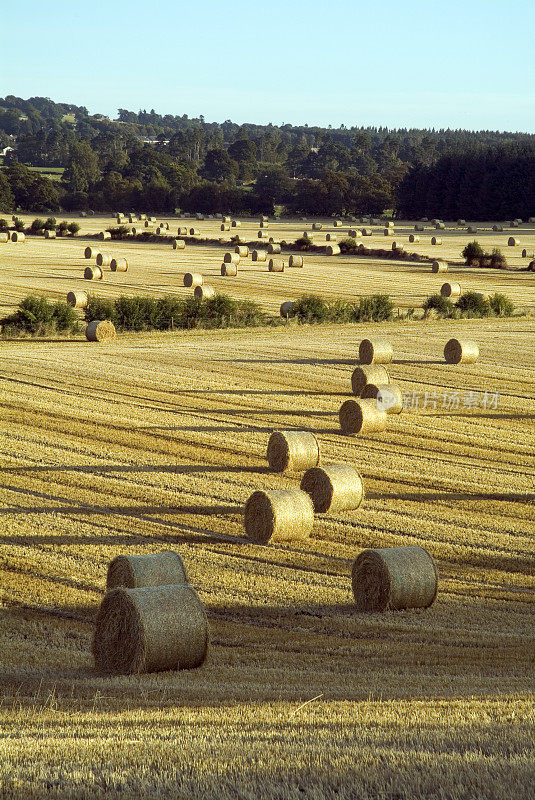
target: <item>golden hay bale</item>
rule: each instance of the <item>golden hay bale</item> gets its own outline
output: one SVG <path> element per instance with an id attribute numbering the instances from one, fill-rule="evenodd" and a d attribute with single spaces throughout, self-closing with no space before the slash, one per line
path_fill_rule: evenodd
<path id="1" fill-rule="evenodd" d="M 333 226 L 336 227 L 342 227 L 343 223 L 341 220 L 334 220 L 333 222 Z"/>
<path id="2" fill-rule="evenodd" d="M 478 232 L 478 228 L 474 226 L 470 226 L 467 228 L 467 232 L 472 233 L 476 233 Z"/>
<path id="3" fill-rule="evenodd" d="M 221 268 L 221 276 L 237 276 L 237 263 L 222 263 Z"/>
<path id="4" fill-rule="evenodd" d="M 460 297 L 461 292 L 461 288 L 459 284 L 455 282 L 444 283 L 441 287 L 440 292 L 443 297 Z"/>
<path id="5" fill-rule="evenodd" d="M 503 225 L 500 225 L 496 224 L 492 226 L 492 230 L 496 232 L 503 232 Z"/>
<path id="6" fill-rule="evenodd" d="M 228 252 L 224 254 L 224 256 L 223 263 L 231 263 L 236 264 L 240 263 L 240 256 L 235 252 Z"/>
<path id="7" fill-rule="evenodd" d="M 440 273 L 447 272 L 448 270 L 448 263 L 443 261 L 437 260 L 436 260 L 432 262 L 432 272 L 435 273 Z"/>
<path id="8" fill-rule="evenodd" d="M 126 272 L 128 269 L 128 263 L 127 259 L 123 258 L 112 258 L 110 264 L 110 270 L 114 272 Z"/>
<path id="9" fill-rule="evenodd" d="M 356 238 L 359 234 L 360 237 L 362 235 L 360 231 L 357 231 L 357 229 L 348 229 L 347 233 L 348 237 L 352 238 Z"/>
<path id="10" fill-rule="evenodd" d="M 356 367 L 352 374 L 351 379 L 352 390 L 353 394 L 360 397 L 365 387 L 369 382 L 383 385 L 389 383 L 389 377 L 385 367 L 374 365 L 368 366 L 360 366 Z"/>
<path id="11" fill-rule="evenodd" d="M 188 234 L 188 228 L 184 226 L 180 226 L 182 227 L 178 227 L 177 232 L 179 237 L 182 236 L 187 236 Z"/>
<path id="12" fill-rule="evenodd" d="M 161 227 L 157 227 L 155 231 L 155 233 L 158 237 L 159 236 L 164 234 L 164 229 Z"/>
<path id="13" fill-rule="evenodd" d="M 402 412 L 403 408 L 403 396 L 400 387 L 393 383 L 386 382 L 384 383 L 368 383 L 362 392 L 361 397 L 364 399 L 371 399 L 375 401 L 378 410 L 384 411 L 388 414 L 398 414 Z"/>
<path id="14" fill-rule="evenodd" d="M 298 267 L 302 268 L 304 263 L 303 258 L 302 256 L 298 255 L 290 255 L 288 263 L 289 268 L 290 267 Z"/>
<path id="15" fill-rule="evenodd" d="M 194 291 L 194 296 L 196 299 L 203 300 L 209 299 L 215 296 L 215 290 L 213 286 L 206 284 L 201 285 L 196 285 Z"/>
<path id="16" fill-rule="evenodd" d="M 290 301 L 286 301 L 281 304 L 280 309 L 280 317 L 287 319 L 290 317 L 294 316 L 294 302 Z"/>
<path id="17" fill-rule="evenodd" d="M 256 543 L 265 544 L 273 537 L 277 539 L 304 538 L 309 536 L 313 526 L 314 516 L 313 504 L 308 494 L 299 489 L 293 489 L 257 491 L 253 492 L 245 504 L 243 521 L 246 533 L 249 539 Z"/>
<path id="18" fill-rule="evenodd" d="M 393 348 L 390 342 L 384 339 L 373 339 L 375 340 L 363 339 L 359 345 L 359 359 L 362 364 L 378 364 L 391 363 L 393 356 Z"/>
<path id="19" fill-rule="evenodd" d="M 535 223 L 535 217 L 529 217 L 528 222 L 532 224 Z"/>
<path id="20" fill-rule="evenodd" d="M 56 237 L 56 230 L 51 230 L 47 229 L 46 231 L 45 229 L 44 235 L 45 239 L 55 239 Z"/>
<path id="21" fill-rule="evenodd" d="M 129 215 L 128 218 L 129 223 L 131 224 L 135 222 L 137 222 L 137 217 L 133 215 Z"/>
<path id="22" fill-rule="evenodd" d="M 270 242 L 267 249 L 268 254 L 280 254 L 281 252 L 281 247 L 280 243 Z"/>
<path id="23" fill-rule="evenodd" d="M 220 230 L 223 231 L 230 231 L 230 225 L 227 223 L 222 223 L 220 227 Z"/>
<path id="24" fill-rule="evenodd" d="M 96 262 L 97 266 L 102 267 L 107 267 L 111 265 L 112 255 L 109 253 L 98 252 L 96 256 Z"/>
<path id="25" fill-rule="evenodd" d="M 102 270 L 99 266 L 87 266 L 84 271 L 84 279 L 89 280 L 102 280 L 103 275 Z"/>
<path id="26" fill-rule="evenodd" d="M 414 226 L 414 230 L 418 232 L 421 232 L 425 230 L 425 226 L 421 224 L 415 224 Z"/>
<path id="27" fill-rule="evenodd" d="M 267 259 L 267 251 L 263 250 L 258 250 L 254 249 L 252 252 L 252 261 L 255 262 L 265 262 Z"/>
<path id="28" fill-rule="evenodd" d="M 9 236 L 7 232 L 0 232 L 0 243 L 7 243 L 9 240 Z"/>
<path id="29" fill-rule="evenodd" d="M 394 226 L 394 222 L 392 221 L 385 221 L 384 223 L 384 227 L 389 228 L 393 228 Z M 372 219 L 372 224 L 380 224 L 380 222 L 373 220 Z"/>
<path id="30" fill-rule="evenodd" d="M 11 234 L 11 241 L 16 243 L 19 242 L 24 242 L 26 237 L 25 238 L 25 234 L 21 232 L 13 231 Z"/>
<path id="31" fill-rule="evenodd" d="M 394 236 L 395 234 L 395 232 L 393 228 L 387 227 L 388 228 L 384 228 L 383 231 L 384 236 Z"/>
<path id="32" fill-rule="evenodd" d="M 236 245 L 235 249 L 235 253 L 241 258 L 245 258 L 249 256 L 249 247 L 245 245 Z"/>
<path id="33" fill-rule="evenodd" d="M 270 436 L 267 447 L 267 460 L 271 469 L 277 472 L 306 470 L 311 467 L 317 466 L 320 462 L 320 453 L 318 441 L 312 432 L 305 431 L 274 431 Z"/>
<path id="34" fill-rule="evenodd" d="M 513 237 L 509 237 L 508 240 L 508 246 L 518 246 L 520 243 L 521 242 L 517 239 Z"/>
<path id="35" fill-rule="evenodd" d="M 259 226 L 262 229 L 266 229 L 269 227 L 269 223 L 267 221 L 261 220 L 260 219 Z"/>
<path id="36" fill-rule="evenodd" d="M 514 228 L 519 227 L 519 223 L 515 220 L 512 220 L 509 225 L 509 227 L 513 227 Z"/>
<path id="37" fill-rule="evenodd" d="M 231 225 L 233 227 L 241 227 L 241 222 L 237 220 L 232 220 Z"/>
<path id="38" fill-rule="evenodd" d="M 261 215 L 260 221 L 265 222 L 269 222 L 269 217 L 264 215 L 262 217 Z"/>
<path id="39" fill-rule="evenodd" d="M 268 263 L 268 270 L 271 272 L 284 272 L 284 261 L 280 259 L 270 259 Z"/>
<path id="40" fill-rule="evenodd" d="M 269 236 L 267 232 L 262 230 L 259 230 L 257 234 L 257 238 L 263 239 L 262 238 L 266 239 Z"/>
<path id="41" fill-rule="evenodd" d="M 522 252 L 522 257 L 525 258 L 529 258 L 533 259 L 535 255 L 535 251 L 528 251 L 527 249 L 523 249 Z"/>
<path id="42" fill-rule="evenodd" d="M 321 230 L 323 227 L 322 223 L 313 223 L 312 228 L 312 230 Z"/>
<path id="43" fill-rule="evenodd" d="M 142 221 L 146 221 L 147 219 L 147 215 L 145 214 L 140 214 L 139 216 L 139 220 Z"/>
<path id="44" fill-rule="evenodd" d="M 98 235 L 99 240 L 107 240 L 111 239 L 111 233 L 107 231 L 101 231 Z"/>
<path id="45" fill-rule="evenodd" d="M 133 227 L 131 230 L 131 234 L 134 236 L 136 236 L 142 232 L 137 228 Z"/>
<path id="46" fill-rule="evenodd" d="M 223 216 L 222 218 L 222 222 L 226 224 L 230 224 L 231 222 L 231 217 L 229 216 Z"/>
<path id="47" fill-rule="evenodd" d="M 107 572 L 106 591 L 117 587 L 136 588 L 150 586 L 169 586 L 175 584 L 187 584 L 188 580 L 184 564 L 179 554 L 173 551 L 164 551 L 158 553 L 150 554 L 120 555 L 116 557 L 109 563 Z"/>
<path id="48" fill-rule="evenodd" d="M 346 464 L 337 464 L 324 467 L 312 467 L 306 471 L 301 481 L 300 488 L 310 495 L 316 513 L 334 513 L 358 508 L 364 496 L 364 489 L 361 476 L 355 468 Z"/>
<path id="49" fill-rule="evenodd" d="M 200 234 L 200 230 L 196 228 L 190 228 L 189 231 L 189 235 L 192 236 L 199 236 Z"/>
<path id="50" fill-rule="evenodd" d="M 186 287 L 192 287 L 199 286 L 203 284 L 203 278 L 202 274 L 196 273 L 191 273 L 189 272 L 184 274 L 183 279 L 183 285 Z"/>
<path id="51" fill-rule="evenodd" d="M 148 220 L 145 220 L 144 223 L 144 227 L 146 228 L 150 228 L 154 226 L 154 223 Z M 159 231 L 159 228 L 157 228 L 157 231 Z"/>
<path id="52" fill-rule="evenodd" d="M 69 291 L 66 296 L 66 303 L 75 308 L 86 308 L 88 301 L 88 297 L 87 293 L 80 291 Z"/>
<path id="53" fill-rule="evenodd" d="M 479 355 L 479 348 L 476 342 L 465 340 L 460 340 L 453 338 L 446 343 L 444 350 L 444 357 L 446 362 L 451 364 L 468 363 L 475 363 Z"/>
<path id="54" fill-rule="evenodd" d="M 348 434 L 354 434 L 358 433 L 365 434 L 384 430 L 387 422 L 387 416 L 385 412 L 378 410 L 376 404 L 368 400 L 355 400 L 351 399 L 344 402 L 341 407 L 339 413 L 340 426 L 343 433 Z"/>
<path id="55" fill-rule="evenodd" d="M 420 238 L 418 235 L 410 234 L 409 237 L 409 242 L 412 243 L 416 243 L 420 242 Z"/>
<path id="56" fill-rule="evenodd" d="M 185 249 L 186 245 L 185 241 L 182 239 L 173 239 L 173 249 Z"/>
<path id="57" fill-rule="evenodd" d="M 393 241 L 392 244 L 391 248 L 393 251 L 396 250 L 404 250 L 404 244 L 401 242 L 397 241 Z"/>
<path id="58" fill-rule="evenodd" d="M 339 241 L 338 240 L 337 234 L 327 233 L 326 236 L 326 241 L 335 242 Z"/>
<path id="59" fill-rule="evenodd" d="M 431 245 L 442 245 L 442 239 L 438 237 L 434 237 L 434 235 L 431 239 Z"/>
<path id="60" fill-rule="evenodd" d="M 329 256 L 337 255 L 341 253 L 340 245 L 336 244 L 331 244 L 326 247 L 326 254 Z"/>
<path id="61" fill-rule="evenodd" d="M 121 674 L 135 674 L 180 669 L 189 669 L 201 666 L 206 659 L 209 641 L 209 631 L 206 613 L 198 596 L 191 586 L 183 584 L 164 586 L 149 586 L 131 589 L 121 587 L 113 589 L 106 594 L 98 611 L 92 649 L 96 668 L 99 672 Z"/>
<path id="62" fill-rule="evenodd" d="M 462 219 L 458 219 L 457 221 L 457 225 L 460 227 L 462 227 L 466 226 L 466 220 Z"/>
<path id="63" fill-rule="evenodd" d="M 86 326 L 85 334 L 88 341 L 96 342 L 97 341 L 108 341 L 114 339 L 116 336 L 116 331 L 113 322 L 106 320 L 94 320 Z"/>
<path id="64" fill-rule="evenodd" d="M 419 546 L 380 548 L 364 550 L 355 560 L 352 570 L 352 589 L 358 611 L 379 612 L 409 608 L 427 608 L 434 602 L 438 588 L 438 574 L 433 558 L 425 549 Z"/>
<path id="65" fill-rule="evenodd" d="M 439 222 L 435 224 L 435 229 L 438 230 L 444 230 L 445 228 L 445 224 L 441 222 Z"/>

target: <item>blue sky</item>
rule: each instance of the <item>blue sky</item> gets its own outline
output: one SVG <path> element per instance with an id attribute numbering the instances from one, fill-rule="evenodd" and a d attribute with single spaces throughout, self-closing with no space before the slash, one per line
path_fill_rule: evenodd
<path id="1" fill-rule="evenodd" d="M 126 0 L 119 2 L 50 0 L 45 4 L 29 0 L 2 9 L 2 42 L 0 46 L 0 95 L 45 96 L 115 117 L 118 107 L 204 117 L 208 121 L 341 125 L 381 125 L 391 127 L 441 127 L 535 132 L 535 60 L 532 41 L 535 22 L 535 0 L 440 0 L 383 0 L 379 3 L 343 0 L 273 0 L 267 3 L 239 0 L 204 0 L 198 3 L 167 0 Z"/>

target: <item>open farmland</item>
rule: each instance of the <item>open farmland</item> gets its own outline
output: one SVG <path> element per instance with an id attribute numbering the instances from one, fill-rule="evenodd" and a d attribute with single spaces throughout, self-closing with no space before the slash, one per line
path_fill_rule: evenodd
<path id="1" fill-rule="evenodd" d="M 535 319 L 525 318 L 383 323 L 379 325 L 311 326 L 126 335 L 105 346 L 84 341 L 0 341 L 0 559 L 1 769 L 5 796 L 248 798 L 268 797 L 407 798 L 525 797 L 534 780 L 535 436 Z M 29 239 L 21 245 L 0 245 L 3 312 L 34 290 L 51 298 L 89 287 L 99 295 L 191 293 L 182 286 L 182 273 L 198 269 L 220 291 L 257 300 L 276 314 L 281 301 L 312 290 L 334 298 L 388 291 L 400 308 L 419 304 L 445 280 L 424 264 L 305 254 L 305 267 L 276 275 L 248 259 L 236 279 L 219 276 L 222 248 L 194 245 L 181 252 L 168 245 L 104 241 L 101 248 L 127 255 L 130 270 L 93 284 L 81 279 L 86 241 Z M 149 553 L 176 548 L 209 613 L 212 643 L 208 662 L 199 670 L 113 678 L 95 675 L 90 649 L 94 615 L 103 595 L 108 561 L 119 553 Z M 252 490 L 295 486 L 301 476 L 269 473 L 264 456 L 270 431 L 283 428 L 313 430 L 320 440 L 323 462 L 353 464 L 363 475 L 367 496 L 359 510 L 317 517 L 309 540 L 256 546 L 244 539 L 241 509 Z M 383 614 L 356 614 L 349 579 L 353 559 L 363 548 L 421 544 L 437 559 L 440 591 L 431 609 Z M 396 357 L 388 372 L 414 402 L 381 433 L 355 438 L 340 435 L 337 412 L 349 392 L 360 339 L 372 332 L 391 339 Z M 458 267 L 445 276 L 460 274 L 462 287 L 504 291 L 522 308 L 535 306 L 535 274 Z M 514 265 L 509 251 L 535 247 L 535 226 L 521 227 L 519 249 L 503 246 L 509 233 L 478 235 L 440 230 L 445 246 L 414 245 L 415 251 L 457 259 L 465 242 L 476 238 L 488 249 L 499 245 Z M 446 366 L 441 351 L 450 335 L 477 340 L 481 358 L 474 365 Z M 269 232 L 278 238 L 296 238 L 310 223 L 272 223 Z M 188 222 L 206 236 L 220 236 L 216 221 Z M 81 220 L 83 234 L 109 227 L 110 219 Z M 388 247 L 388 237 L 367 237 L 367 246 Z M 239 235 L 253 239 L 257 227 L 244 221 Z"/>

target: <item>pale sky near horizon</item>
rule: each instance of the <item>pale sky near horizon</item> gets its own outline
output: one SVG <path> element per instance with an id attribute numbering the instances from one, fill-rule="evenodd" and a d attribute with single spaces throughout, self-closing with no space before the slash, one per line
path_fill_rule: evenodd
<path id="1" fill-rule="evenodd" d="M 91 113 L 104 113 L 115 119 L 119 107 L 135 111 L 154 108 L 160 114 L 204 116 L 207 121 L 326 125 L 484 129 L 535 132 L 535 62 L 532 39 L 535 22 L 535 0 L 440 0 L 384 0 L 379 4 L 354 0 L 274 0 L 263 4 L 241 0 L 205 0 L 199 3 L 165 0 L 115 2 L 51 0 L 46 4 L 28 0 L 21 6 L 11 3 L 1 11 L 2 37 L 0 48 L 0 96 L 47 96 L 53 100 L 87 106 Z"/>

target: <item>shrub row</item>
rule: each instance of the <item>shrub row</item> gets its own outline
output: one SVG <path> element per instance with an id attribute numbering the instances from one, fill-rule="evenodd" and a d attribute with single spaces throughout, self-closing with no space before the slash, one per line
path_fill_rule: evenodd
<path id="1" fill-rule="evenodd" d="M 394 307 L 388 295 L 381 295 L 363 296 L 355 303 L 341 300 L 329 301 L 316 294 L 307 294 L 297 299 L 293 305 L 293 314 L 300 323 L 349 322 L 378 322 L 392 319 Z"/>
<path id="2" fill-rule="evenodd" d="M 53 230 L 62 235 L 69 233 L 73 235 L 77 234 L 80 229 L 79 223 L 73 222 L 69 223 L 65 220 L 59 223 L 52 216 L 44 220 L 40 218 L 35 218 L 29 226 L 25 227 L 24 221 L 18 218 L 12 221 L 11 228 L 18 232 L 25 232 L 31 234 L 38 235 L 42 233 L 46 230 Z M 4 219 L 0 219 L 0 231 L 8 231 L 10 227 L 9 223 Z"/>
<path id="3" fill-rule="evenodd" d="M 499 248 L 493 248 L 491 253 L 485 252 L 478 241 L 474 240 L 466 245 L 463 249 L 461 254 L 465 259 L 466 264 L 472 266 L 502 268 L 507 266 L 507 262 L 505 256 Z"/>
<path id="4" fill-rule="evenodd" d="M 65 302 L 59 301 L 52 303 L 41 297 L 31 295 L 21 301 L 16 311 L 0 320 L 2 335 L 6 337 L 23 335 L 34 336 L 44 336 L 59 332 L 66 333 L 76 333 L 80 330 L 78 317 L 73 308 Z"/>
<path id="5" fill-rule="evenodd" d="M 439 294 L 434 294 L 427 299 L 423 306 L 426 313 L 433 310 L 442 318 L 456 318 L 465 317 L 470 318 L 495 317 L 505 317 L 512 316 L 514 312 L 514 303 L 502 293 L 496 293 L 485 299 L 478 292 L 468 291 L 461 295 L 455 303 Z"/>

